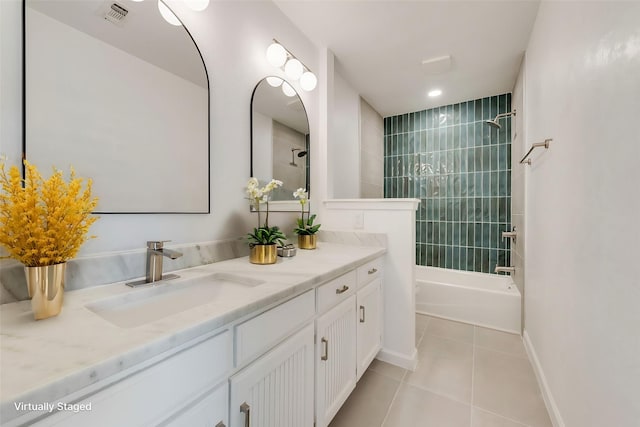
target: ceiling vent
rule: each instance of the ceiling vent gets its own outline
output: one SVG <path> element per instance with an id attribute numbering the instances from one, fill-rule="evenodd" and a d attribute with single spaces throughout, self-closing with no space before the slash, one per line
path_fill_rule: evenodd
<path id="1" fill-rule="evenodd" d="M 116 3 L 107 2 L 104 7 L 102 15 L 104 19 L 122 28 L 128 14 L 128 10 L 122 6 Z"/>

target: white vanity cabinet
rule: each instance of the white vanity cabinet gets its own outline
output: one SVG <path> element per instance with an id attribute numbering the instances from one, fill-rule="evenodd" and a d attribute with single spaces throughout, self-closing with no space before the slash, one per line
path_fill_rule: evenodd
<path id="1" fill-rule="evenodd" d="M 228 374 L 231 368 L 232 342 L 230 332 L 227 330 L 214 336 L 200 338 L 176 350 L 160 356 L 157 360 L 136 372 L 124 373 L 121 379 L 81 398 L 78 403 L 91 405 L 91 410 L 78 412 L 66 411 L 57 412 L 34 424 L 29 423 L 25 425 L 77 427 L 149 426 L 154 425 L 196 426 L 201 425 L 214 426 L 221 421 L 226 425 L 227 413 Z M 195 418 L 203 423 L 189 424 L 185 421 Z"/>
<path id="2" fill-rule="evenodd" d="M 317 319 L 316 346 L 316 421 L 317 427 L 326 427 L 356 386 L 356 352 L 355 295 L 352 295 L 341 303 Z"/>
<path id="3" fill-rule="evenodd" d="M 357 281 L 358 285 L 357 298 L 357 379 L 359 380 L 375 357 L 381 348 L 382 344 L 383 315 L 382 292 L 383 266 L 383 258 L 377 258 L 358 268 L 357 271 Z"/>
<path id="4" fill-rule="evenodd" d="M 376 279 L 357 292 L 357 344 L 356 348 L 357 370 L 357 380 L 359 380 L 375 357 L 381 348 L 382 312 L 381 283 L 381 279 Z"/>
<path id="5" fill-rule="evenodd" d="M 226 381 L 212 389 L 205 392 L 201 398 L 197 399 L 185 408 L 164 422 L 159 425 L 163 427 L 229 427 L 228 414 L 228 385 Z"/>
<path id="6" fill-rule="evenodd" d="M 61 411 L 34 421 L 38 414 L 31 414 L 11 420 L 7 427 L 24 425 L 77 427 L 148 426 L 179 427 L 326 427 L 354 389 L 358 380 L 381 348 L 382 314 L 382 257 L 285 301 L 247 315 L 218 329 L 67 396 L 61 401 L 91 405 L 91 411 L 74 413 Z"/>
<path id="7" fill-rule="evenodd" d="M 314 423 L 313 404 L 313 374 L 314 370 L 313 359 L 314 350 L 313 333 L 313 325 L 311 323 L 248 366 L 231 377 L 230 382 L 231 397 L 230 402 L 230 418 L 232 427 L 312 427 Z"/>

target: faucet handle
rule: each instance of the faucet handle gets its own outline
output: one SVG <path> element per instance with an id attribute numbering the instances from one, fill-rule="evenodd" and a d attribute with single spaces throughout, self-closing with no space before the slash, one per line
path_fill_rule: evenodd
<path id="1" fill-rule="evenodd" d="M 161 249 L 163 248 L 163 244 L 169 242 L 171 242 L 171 240 L 164 240 L 160 241 L 147 241 L 147 248 L 156 250 Z"/>

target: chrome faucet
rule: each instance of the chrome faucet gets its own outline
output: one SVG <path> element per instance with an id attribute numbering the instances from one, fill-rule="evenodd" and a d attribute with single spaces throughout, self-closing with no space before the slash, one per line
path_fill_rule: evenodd
<path id="1" fill-rule="evenodd" d="M 512 267 L 500 266 L 496 265 L 494 272 L 496 273 L 503 272 L 508 273 L 511 275 L 515 274 L 515 267 L 511 266 Z"/>
<path id="2" fill-rule="evenodd" d="M 182 256 L 182 253 L 172 250 L 164 248 L 163 244 L 170 241 L 147 241 L 146 272 L 146 283 L 152 283 L 163 279 L 162 268 L 163 270 L 163 258 L 167 257 L 171 259 L 176 259 Z M 168 275 L 164 278 L 175 278 L 173 277 L 167 277 Z"/>
<path id="3" fill-rule="evenodd" d="M 133 287 L 151 284 L 157 281 L 178 278 L 179 276 L 175 274 L 167 274 L 163 276 L 163 258 L 167 257 L 171 259 L 176 259 L 182 256 L 183 254 L 177 251 L 164 248 L 163 244 L 170 241 L 147 241 L 146 262 L 146 278 L 137 281 L 126 283 L 127 286 Z"/>

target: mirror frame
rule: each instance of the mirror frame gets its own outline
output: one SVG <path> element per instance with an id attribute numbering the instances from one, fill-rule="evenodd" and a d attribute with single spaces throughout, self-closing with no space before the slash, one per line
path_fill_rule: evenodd
<path id="1" fill-rule="evenodd" d="M 203 66 L 207 84 L 207 206 L 206 211 L 194 211 L 186 212 L 177 210 L 175 211 L 134 211 L 130 212 L 122 211 L 115 212 L 94 210 L 93 214 L 109 214 L 111 215 L 122 214 L 190 214 L 199 215 L 211 213 L 211 85 L 207 68 L 200 49 L 191 33 L 178 16 L 174 14 L 181 23 L 183 28 L 193 43 L 199 56 Z M 27 160 L 26 151 L 27 141 L 26 93 L 26 8 L 26 4 L 27 0 L 22 0 L 22 101 L 22 161 Z M 26 170 L 24 163 L 22 165 L 22 177 L 25 178 Z M 164 4 L 173 12 L 169 6 L 163 1 Z"/>
<path id="2" fill-rule="evenodd" d="M 280 79 L 294 87 L 294 86 L 283 77 L 274 75 L 267 75 L 258 81 L 252 92 L 250 104 L 250 177 L 254 177 L 254 162 L 253 158 L 254 146 L 254 138 L 253 125 L 254 127 L 253 106 L 254 98 L 259 85 L 269 77 L 275 77 Z M 300 212 L 300 204 L 298 200 L 292 199 L 293 200 L 269 201 L 269 212 Z M 309 135 L 311 134 L 307 110 L 304 102 L 297 90 L 295 95 L 298 96 L 302 105 L 304 113 L 307 119 L 307 124 L 309 128 Z M 310 199 L 311 192 L 310 191 L 310 171 L 309 174 L 309 179 L 306 183 L 306 189 Z M 308 152 L 309 164 L 311 164 L 311 159 L 312 155 L 310 146 Z M 309 203 L 306 204 L 305 212 L 309 211 L 310 207 Z M 250 203 L 250 211 L 254 213 L 255 209 Z M 310 144 L 310 136 L 309 138 L 309 146 Z"/>

